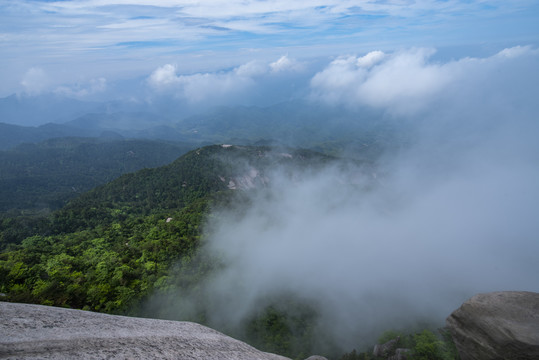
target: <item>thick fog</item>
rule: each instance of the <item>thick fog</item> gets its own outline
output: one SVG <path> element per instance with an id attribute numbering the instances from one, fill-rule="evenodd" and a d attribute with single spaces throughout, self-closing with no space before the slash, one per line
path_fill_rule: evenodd
<path id="1" fill-rule="evenodd" d="M 212 304 L 208 319 L 215 324 L 238 324 L 275 294 L 289 293 L 316 303 L 321 312 L 321 327 L 332 332 L 349 349 L 387 329 L 409 326 L 422 321 L 431 321 L 442 327 L 445 318 L 465 300 L 476 293 L 500 290 L 522 290 L 539 291 L 539 220 L 539 176 L 538 107 L 536 99 L 539 81 L 537 51 L 529 48 L 513 48 L 484 59 L 467 58 L 441 64 L 431 60 L 432 50 L 416 49 L 388 55 L 377 51 L 362 57 L 338 58 L 312 79 L 312 96 L 353 107 L 359 104 L 385 108 L 395 122 L 402 122 L 415 133 L 409 146 L 386 154 L 377 160 L 375 166 L 329 167 L 317 172 L 291 178 L 278 168 L 269 175 L 269 187 L 263 191 L 253 191 L 250 206 L 215 209 L 206 227 L 207 245 L 203 250 L 222 259 L 226 266 L 204 284 L 204 296 Z"/>

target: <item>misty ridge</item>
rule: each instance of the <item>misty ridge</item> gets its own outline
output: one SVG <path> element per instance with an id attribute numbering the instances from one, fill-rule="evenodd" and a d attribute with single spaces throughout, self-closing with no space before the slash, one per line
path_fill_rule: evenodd
<path id="1" fill-rule="evenodd" d="M 539 51 L 531 47 L 508 48 L 488 57 L 437 61 L 434 50 L 417 48 L 388 53 L 374 51 L 362 56 L 341 56 L 324 65 L 304 63 L 285 57 L 271 63 L 249 63 L 226 72 L 178 76 L 173 65 L 163 65 L 145 79 L 151 101 L 142 105 L 134 127 L 129 126 L 129 111 L 80 113 L 69 121 L 53 124 L 83 131 L 69 134 L 99 136 L 106 130 L 127 138 L 176 139 L 196 146 L 220 143 L 224 149 L 267 142 L 273 146 L 263 167 L 240 158 L 218 158 L 235 177 L 217 173 L 214 177 L 219 185 L 235 192 L 230 201 L 213 204 L 203 222 L 200 248 L 187 259 L 175 259 L 175 267 L 186 273 L 198 271 L 199 259 L 217 259 L 217 269 L 211 269 L 192 289 L 158 289 L 148 295 L 139 307 L 145 316 L 195 320 L 203 309 L 206 324 L 240 334 L 248 320 L 279 298 L 308 303 L 316 314 L 315 335 L 321 349 L 336 341 L 342 351 L 372 343 L 385 329 L 405 329 L 426 324 L 438 326 L 450 312 L 475 293 L 504 290 L 537 291 L 539 221 L 539 126 L 538 117 Z M 296 164 L 290 147 L 308 148 L 325 154 L 308 166 Z M 185 105 L 188 116 L 170 115 Z M 282 87 L 293 75 L 297 88 Z M 223 106 L 244 99 L 240 106 Z M 332 337 L 324 344 L 323 335 Z"/>

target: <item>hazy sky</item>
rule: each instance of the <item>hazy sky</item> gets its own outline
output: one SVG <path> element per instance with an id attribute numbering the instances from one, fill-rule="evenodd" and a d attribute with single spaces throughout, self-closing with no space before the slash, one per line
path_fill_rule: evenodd
<path id="1" fill-rule="evenodd" d="M 232 83 L 235 75 L 242 76 L 244 88 L 248 86 L 253 74 L 270 73 L 277 74 L 285 69 L 297 71 L 316 68 L 318 60 L 327 63 L 336 57 L 345 55 L 362 56 L 375 50 L 388 52 L 415 47 L 437 49 L 437 56 L 445 60 L 467 56 L 490 56 L 503 49 L 516 46 L 537 45 L 539 38 L 539 2 L 535 0 L 355 0 L 264 1 L 256 0 L 86 0 L 64 1 L 34 0 L 0 0 L 0 97 L 18 93 L 36 94 L 48 91 L 85 99 L 103 93 L 141 86 L 146 92 L 162 91 L 163 86 L 194 79 L 199 83 L 219 78 L 217 93 L 225 93 L 237 83 Z M 198 101 L 192 84 L 186 91 L 191 101 Z M 140 79 L 121 88 L 119 80 Z"/>

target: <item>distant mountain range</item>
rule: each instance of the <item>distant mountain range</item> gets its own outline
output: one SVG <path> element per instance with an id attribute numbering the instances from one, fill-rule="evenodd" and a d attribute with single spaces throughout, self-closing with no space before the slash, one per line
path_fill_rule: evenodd
<path id="1" fill-rule="evenodd" d="M 21 143 L 33 143 L 56 137 L 74 136 L 78 137 L 127 138 L 196 142 L 200 144 L 220 143 L 253 144 L 270 141 L 296 147 L 310 148 L 324 152 L 333 152 L 351 148 L 372 153 L 405 141 L 407 136 L 401 125 L 388 120 L 383 113 L 367 108 L 353 111 L 344 107 L 335 107 L 303 101 L 289 101 L 266 107 L 247 106 L 225 107 L 213 107 L 198 115 L 182 117 L 172 111 L 160 112 L 155 108 L 137 103 L 118 102 L 110 103 L 89 103 L 51 96 L 20 97 L 14 95 L 0 100 L 0 150 L 10 149 Z"/>
<path id="2" fill-rule="evenodd" d="M 62 123 L 73 119 L 86 113 L 91 112 L 104 111 L 104 105 L 99 103 L 81 101 L 51 94 L 45 94 L 37 96 L 19 95 L 14 94 L 0 99 L 0 122 L 25 126 L 38 126 L 47 123 Z"/>

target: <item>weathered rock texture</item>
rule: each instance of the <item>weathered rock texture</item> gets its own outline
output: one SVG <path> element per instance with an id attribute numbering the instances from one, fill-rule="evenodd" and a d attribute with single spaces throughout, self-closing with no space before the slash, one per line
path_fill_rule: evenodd
<path id="1" fill-rule="evenodd" d="M 527 292 L 495 292 L 476 295 L 467 301 L 447 318 L 447 324 L 457 347 L 461 360 L 506 359 L 516 360 L 539 359 L 539 293 Z"/>
<path id="2" fill-rule="evenodd" d="M 408 356 L 411 355 L 411 349 L 403 348 L 397 348 L 394 355 L 387 358 L 389 360 L 407 360 Z"/>
<path id="3" fill-rule="evenodd" d="M 76 310 L 34 305 L 0 302 L 0 359 L 152 359 L 257 360 L 287 360 L 287 358 L 262 352 L 240 341 L 236 340 L 209 328 L 193 323 L 117 316 Z"/>
<path id="4" fill-rule="evenodd" d="M 379 344 L 375 345 L 373 352 L 373 355 L 377 357 L 387 357 L 394 353 L 396 349 L 398 341 L 399 341 L 400 337 L 391 340 L 383 344 Z"/>

